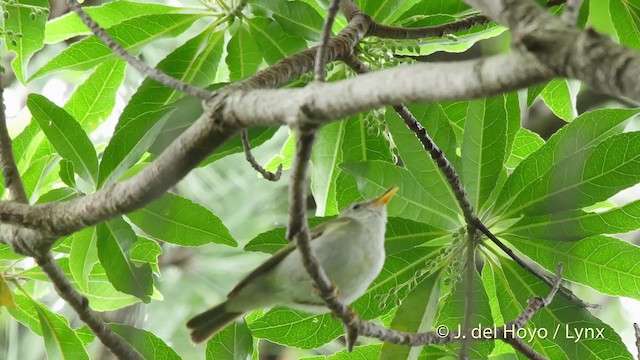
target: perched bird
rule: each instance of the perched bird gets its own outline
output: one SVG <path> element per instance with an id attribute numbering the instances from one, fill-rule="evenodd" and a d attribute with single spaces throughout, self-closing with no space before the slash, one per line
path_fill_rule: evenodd
<path id="1" fill-rule="evenodd" d="M 384 240 L 387 217 L 386 205 L 397 191 L 398 187 L 392 187 L 379 197 L 366 201 L 353 204 L 341 212 L 337 218 L 330 220 L 311 229 L 311 246 L 329 278 L 339 288 L 338 298 L 346 303 L 351 303 L 362 295 L 381 271 L 385 259 Z M 319 314 L 329 311 L 313 288 L 313 281 L 307 273 L 302 263 L 301 255 L 293 241 L 255 269 L 242 280 L 237 285 L 229 294 L 226 301 L 196 316 L 187 322 L 187 327 L 192 330 L 191 337 L 195 344 L 204 341 L 244 314 L 255 309 L 277 306 L 284 306 L 294 309 Z"/>

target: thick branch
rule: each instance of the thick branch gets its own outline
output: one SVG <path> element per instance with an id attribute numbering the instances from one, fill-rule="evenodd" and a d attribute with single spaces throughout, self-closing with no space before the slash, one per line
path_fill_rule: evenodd
<path id="1" fill-rule="evenodd" d="M 476 26 L 488 23 L 490 20 L 486 17 L 482 15 L 475 15 L 462 19 L 439 25 L 425 27 L 409 28 L 389 26 L 376 23 L 372 28 L 371 35 L 389 39 L 420 39 L 432 37 L 441 37 L 448 34 L 452 34 L 460 31 L 467 30 Z"/>
<path id="2" fill-rule="evenodd" d="M 323 25 L 321 36 L 321 42 L 317 49 L 315 62 L 314 77 L 314 81 L 324 81 L 325 75 L 325 66 L 327 62 L 326 53 L 328 52 L 331 33 L 331 29 L 339 8 L 339 4 L 341 0 L 332 0 L 331 4 L 328 10 L 327 16 Z"/>
<path id="3" fill-rule="evenodd" d="M 0 166 L 2 170 L 2 174 L 6 188 L 10 194 L 10 199 L 22 203 L 28 203 L 28 198 L 23 185 L 14 157 L 12 146 L 12 141 L 7 128 L 4 100 L 3 96 L 4 88 L 0 78 Z"/>

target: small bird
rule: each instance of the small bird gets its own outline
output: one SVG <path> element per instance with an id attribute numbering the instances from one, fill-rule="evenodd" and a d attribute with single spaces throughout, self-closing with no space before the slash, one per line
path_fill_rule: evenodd
<path id="1" fill-rule="evenodd" d="M 386 205 L 397 191 L 398 187 L 392 187 L 379 197 L 366 201 L 353 204 L 341 212 L 338 217 L 317 226 L 310 230 L 312 247 L 327 275 L 339 289 L 338 298 L 345 303 L 351 303 L 361 296 L 381 271 L 385 258 L 384 241 L 387 218 Z M 300 252 L 296 248 L 295 242 L 291 242 L 241 280 L 228 295 L 226 301 L 194 317 L 186 324 L 191 331 L 191 340 L 196 343 L 203 342 L 247 312 L 257 309 L 281 306 L 316 314 L 325 313 L 329 310 L 314 290 L 313 280 L 308 275 L 302 263 Z"/>

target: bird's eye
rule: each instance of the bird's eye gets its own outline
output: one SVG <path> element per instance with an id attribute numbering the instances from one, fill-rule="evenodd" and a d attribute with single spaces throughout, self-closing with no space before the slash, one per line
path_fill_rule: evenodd
<path id="1" fill-rule="evenodd" d="M 352 207 L 353 210 L 356 210 L 360 208 L 361 206 L 361 204 L 354 204 Z"/>

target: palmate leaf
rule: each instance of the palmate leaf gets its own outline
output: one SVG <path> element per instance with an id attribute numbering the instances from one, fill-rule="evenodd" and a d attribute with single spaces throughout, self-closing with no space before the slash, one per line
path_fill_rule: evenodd
<path id="1" fill-rule="evenodd" d="M 246 21 L 252 35 L 261 51 L 262 56 L 268 64 L 272 64 L 279 60 L 303 50 L 308 46 L 303 38 L 291 35 L 285 32 L 279 24 L 265 17 L 255 17 Z"/>
<path id="2" fill-rule="evenodd" d="M 505 176 L 503 164 L 510 151 L 513 139 L 512 133 L 519 128 L 520 118 L 519 104 L 517 95 L 509 94 L 470 102 L 466 120 L 461 151 L 462 155 L 462 167 L 461 176 L 471 203 L 476 209 L 481 209 L 496 187 L 500 177 Z"/>
<path id="3" fill-rule="evenodd" d="M 537 351 L 543 355 L 553 359 L 620 359 L 633 359 L 631 355 L 617 333 L 610 327 L 593 316 L 585 309 L 560 296 L 556 296 L 548 307 L 543 308 L 527 323 L 526 328 L 532 331 L 546 330 L 547 336 L 534 336 L 530 345 Z M 485 271 L 492 271 L 496 280 L 497 295 L 502 313 L 503 319 L 508 320 L 515 319 L 526 306 L 528 299 L 534 296 L 545 296 L 549 291 L 549 287 L 511 261 L 503 259 L 498 266 L 494 264 L 485 267 Z M 586 329 L 593 332 L 591 338 L 584 338 L 577 341 L 577 331 Z M 598 334 L 597 330 L 602 330 L 602 338 L 593 338 Z M 562 353 L 558 354 L 558 348 Z"/>
<path id="4" fill-rule="evenodd" d="M 586 149 L 564 159 L 559 162 L 540 178 L 523 191 L 519 197 L 515 199 L 511 206 L 510 211 L 517 214 L 524 212 L 531 215 L 560 212 L 565 210 L 578 209 L 605 200 L 619 191 L 636 184 L 640 178 L 640 132 L 618 134 L 609 138 L 591 149 Z"/>
<path id="5" fill-rule="evenodd" d="M 43 47 L 43 43 L 45 26 L 49 11 L 49 2 L 45 0 L 18 0 L 13 3 L 3 2 L 3 8 L 7 15 L 4 19 L 4 43 L 6 44 L 7 50 L 15 52 L 17 56 L 12 62 L 12 67 L 17 78 L 24 84 L 27 80 L 27 67 L 30 60 L 34 53 Z"/>
<path id="6" fill-rule="evenodd" d="M 199 14 L 153 14 L 135 18 L 125 21 L 106 30 L 113 38 L 127 50 L 133 51 L 143 44 L 164 36 L 176 36 L 188 29 L 194 22 L 203 16 Z M 115 59 L 116 55 L 94 35 L 71 45 L 41 68 L 31 77 L 30 81 L 55 71 L 66 70 L 87 70 L 109 60 Z"/>
<path id="7" fill-rule="evenodd" d="M 369 161 L 357 163 L 345 163 L 341 165 L 342 169 L 356 177 L 359 189 L 365 198 L 371 198 L 380 194 L 392 186 L 399 186 L 399 190 L 387 207 L 389 216 L 397 216 L 429 224 L 437 228 L 448 229 L 455 229 L 461 225 L 458 215 L 458 209 L 455 200 L 451 198 L 449 189 L 446 184 L 439 181 L 428 191 L 406 170 L 389 163 L 377 161 Z M 431 172 L 434 177 L 440 178 L 440 171 L 434 168 Z M 426 176 L 426 172 L 420 175 Z"/>
<path id="8" fill-rule="evenodd" d="M 419 284 L 411 291 L 398 308 L 392 321 L 390 328 L 413 333 L 430 331 L 434 323 L 439 297 L 439 286 L 440 274 L 438 273 L 430 276 Z M 382 347 L 379 360 L 389 360 L 416 359 L 423 347 L 408 347 L 385 342 Z"/>
<path id="9" fill-rule="evenodd" d="M 563 278 L 589 286 L 605 294 L 640 299 L 640 268 L 637 260 L 640 255 L 640 247 L 616 238 L 600 235 L 590 237 L 571 243 L 548 240 L 534 239 L 517 236 L 505 235 L 504 237 L 518 249 L 533 260 L 552 272 L 558 262 L 564 265 Z"/>
<path id="10" fill-rule="evenodd" d="M 104 29 L 107 29 L 122 22 L 138 16 L 176 12 L 179 8 L 150 3 L 142 3 L 131 1 L 120 0 L 107 3 L 100 6 L 84 6 L 83 10 Z M 48 44 L 63 41 L 72 37 L 80 35 L 87 35 L 91 34 L 90 30 L 84 25 L 79 17 L 74 12 L 70 12 L 47 22 L 44 35 L 44 42 Z"/>
<path id="11" fill-rule="evenodd" d="M 146 79 L 132 98 L 120 117 L 113 136 L 104 152 L 100 166 L 99 185 L 102 186 L 117 181 L 128 168 L 134 165 L 155 140 L 170 113 L 175 110 L 174 102 L 184 96 L 182 92 L 167 88 L 150 79 Z M 164 71 L 169 75 L 196 86 L 206 86 L 213 81 L 222 50 L 224 32 L 216 32 L 206 31 L 191 39 L 166 57 L 159 63 L 158 68 Z"/>
<path id="12" fill-rule="evenodd" d="M 508 206 L 525 191 L 530 188 L 531 184 L 548 172 L 550 168 L 563 159 L 569 156 L 599 143 L 610 136 L 622 131 L 623 123 L 637 114 L 637 110 L 629 109 L 604 109 L 583 114 L 555 134 L 541 147 L 521 162 L 507 179 L 494 205 L 494 214 L 513 215 L 517 213 Z"/>

